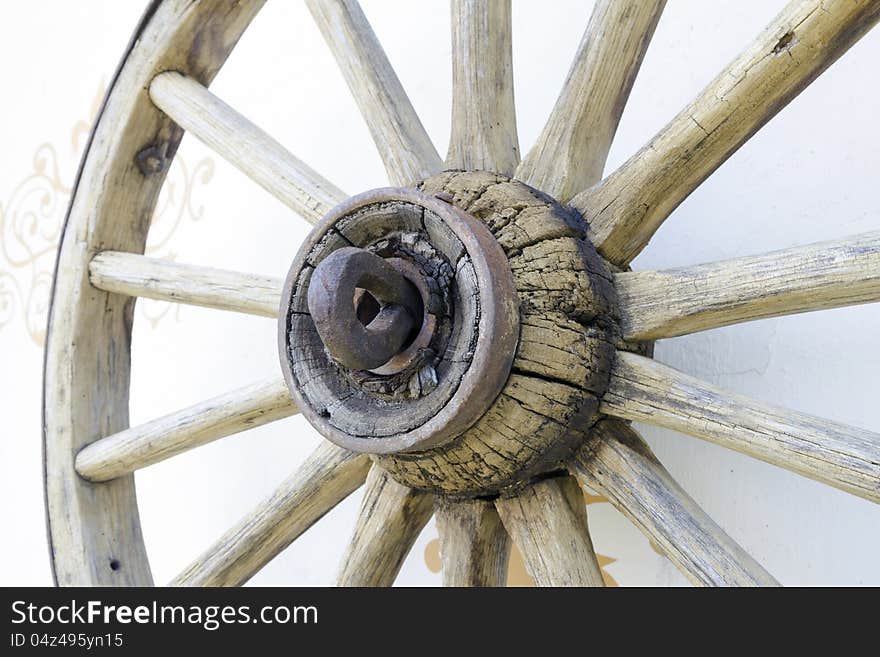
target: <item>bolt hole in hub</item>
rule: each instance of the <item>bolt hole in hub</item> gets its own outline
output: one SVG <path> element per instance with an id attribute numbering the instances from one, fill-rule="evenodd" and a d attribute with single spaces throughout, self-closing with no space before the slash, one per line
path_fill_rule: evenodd
<path id="1" fill-rule="evenodd" d="M 563 348 L 576 352 L 573 359 L 583 371 L 607 372 L 608 367 L 591 367 L 592 351 L 613 350 L 613 342 L 596 327 L 563 318 L 568 309 L 584 309 L 583 292 L 604 300 L 605 291 L 594 289 L 594 272 L 602 273 L 604 265 L 587 241 L 580 219 L 542 193 L 505 177 L 484 172 L 448 172 L 419 184 L 423 189 L 385 188 L 354 196 L 327 213 L 296 256 L 285 283 L 279 337 L 282 368 L 294 398 L 304 416 L 330 441 L 355 451 L 372 453 L 397 479 L 413 487 L 465 494 L 491 494 L 522 479 L 557 467 L 562 454 L 583 432 L 582 428 L 570 430 L 568 419 L 582 421 L 587 429 L 594 421 L 598 404 L 593 391 L 602 385 L 590 379 L 587 389 L 555 383 L 541 370 L 533 380 L 526 370 L 540 368 L 541 350 Z M 559 269 L 576 269 L 562 284 L 575 287 L 558 298 L 542 299 L 541 279 Z M 571 325 L 566 338 L 583 344 L 535 347 L 535 340 L 553 341 L 550 328 L 561 320 Z M 487 198 L 495 191 L 499 197 L 484 214 L 466 192 L 471 188 Z M 518 407 L 528 416 L 519 428 L 532 435 L 519 441 L 503 423 L 517 422 Z M 557 386 L 565 389 L 559 412 L 540 406 L 558 394 Z M 446 462 L 457 462 L 458 475 L 450 477 L 444 471 Z M 530 231 L 536 244 L 519 244 Z"/>

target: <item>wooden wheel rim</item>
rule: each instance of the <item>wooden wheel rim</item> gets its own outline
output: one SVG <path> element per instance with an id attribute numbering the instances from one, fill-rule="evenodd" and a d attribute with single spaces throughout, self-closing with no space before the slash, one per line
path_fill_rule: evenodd
<path id="1" fill-rule="evenodd" d="M 228 12 L 219 10 L 219 2 L 191 3 L 184 0 L 155 0 L 147 7 L 106 95 L 80 167 L 65 224 L 54 277 L 44 361 L 43 434 L 47 517 L 53 573 L 58 584 L 119 585 L 153 585 L 141 530 L 132 474 L 105 484 L 92 484 L 79 477 L 69 456 L 95 437 L 128 427 L 129 348 L 133 300 L 102 292 L 89 285 L 88 264 L 98 249 L 112 248 L 135 253 L 144 252 L 147 229 L 169 162 L 183 133 L 153 105 L 146 90 L 155 75 L 164 70 L 179 70 L 209 83 L 260 6 L 251 2 Z M 110 393 L 109 398 L 95 398 L 95 388 Z M 156 153 L 161 159 L 153 158 L 143 174 L 143 162 Z M 136 219 L 128 226 L 118 218 L 129 216 Z M 97 326 L 89 317 L 105 317 Z M 99 181 L 109 171 L 104 185 Z"/>

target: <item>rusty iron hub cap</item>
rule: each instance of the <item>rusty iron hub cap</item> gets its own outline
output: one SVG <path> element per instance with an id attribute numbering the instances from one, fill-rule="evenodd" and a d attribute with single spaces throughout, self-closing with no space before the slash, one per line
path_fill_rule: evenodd
<path id="1" fill-rule="evenodd" d="M 409 188 L 383 188 L 352 197 L 326 215 L 299 252 L 286 279 L 283 301 L 288 306 L 280 330 L 281 361 L 286 379 L 303 415 L 328 439 L 352 450 L 380 454 L 430 448 L 459 436 L 487 411 L 508 379 L 519 333 L 518 302 L 512 274 L 503 250 L 484 225 L 444 200 Z"/>

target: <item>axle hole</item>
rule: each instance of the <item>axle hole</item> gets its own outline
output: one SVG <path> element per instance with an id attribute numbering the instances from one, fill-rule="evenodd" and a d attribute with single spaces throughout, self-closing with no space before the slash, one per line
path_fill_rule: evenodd
<path id="1" fill-rule="evenodd" d="M 109 563 L 109 565 L 112 571 L 116 571 L 120 570 L 121 566 L 121 562 L 117 559 L 111 559 Z"/>
<path id="2" fill-rule="evenodd" d="M 356 317 L 363 327 L 367 327 L 378 315 L 383 307 L 380 301 L 368 290 L 364 288 L 357 288 L 354 299 Z M 415 318 L 412 330 L 402 345 L 398 353 L 405 351 L 417 338 L 421 330 L 424 311 L 424 300 L 417 286 L 405 277 L 406 284 L 411 287 L 417 307 L 410 309 Z"/>
<path id="3" fill-rule="evenodd" d="M 380 311 L 381 307 L 377 299 L 367 290 L 364 290 L 357 302 L 356 313 L 358 319 L 362 325 L 366 327 L 373 321 Z"/>

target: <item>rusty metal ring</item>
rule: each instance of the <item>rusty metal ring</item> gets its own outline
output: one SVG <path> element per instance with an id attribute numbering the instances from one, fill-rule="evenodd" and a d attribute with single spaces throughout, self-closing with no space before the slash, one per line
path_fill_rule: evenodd
<path id="1" fill-rule="evenodd" d="M 420 292 L 412 283 L 383 258 L 362 248 L 344 247 L 333 252 L 318 264 L 312 276 L 307 295 L 309 311 L 320 336 L 331 356 L 345 366 L 354 369 L 372 369 L 382 366 L 401 351 L 414 329 L 420 329 L 423 312 Z M 358 315 L 355 300 L 358 289 L 367 292 L 381 304 L 374 318 L 366 326 Z"/>

